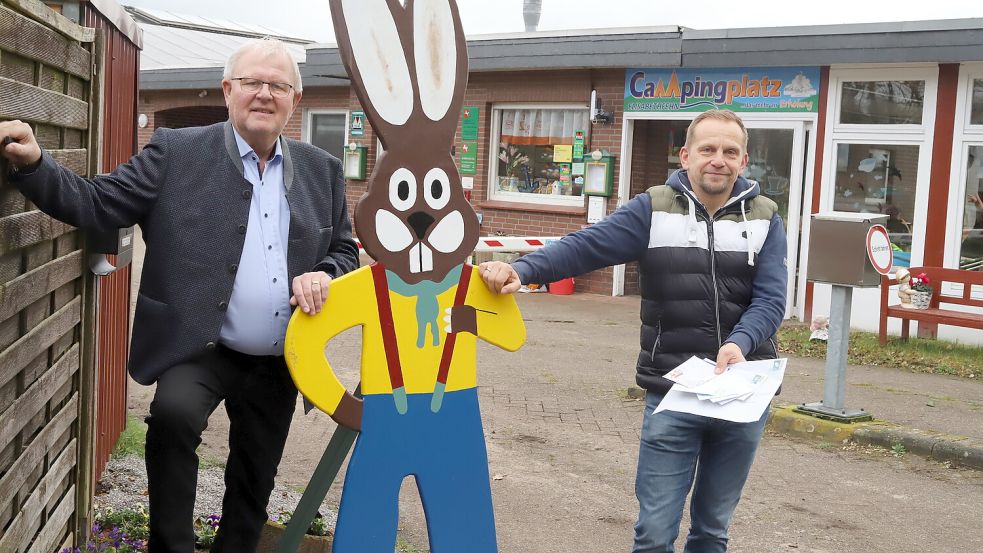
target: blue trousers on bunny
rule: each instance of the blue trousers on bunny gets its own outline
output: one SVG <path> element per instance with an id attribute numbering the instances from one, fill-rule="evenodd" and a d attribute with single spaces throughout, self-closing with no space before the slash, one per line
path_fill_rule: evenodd
<path id="1" fill-rule="evenodd" d="M 447 392 L 437 414 L 431 411 L 431 394 L 409 394 L 407 414 L 398 414 L 392 395 L 365 395 L 362 425 L 347 471 L 333 547 L 337 553 L 391 553 L 395 546 L 398 518 L 398 500 L 401 484 L 406 476 L 415 475 L 424 508 L 432 553 L 497 553 L 497 546 L 486 453 L 476 388 Z"/>

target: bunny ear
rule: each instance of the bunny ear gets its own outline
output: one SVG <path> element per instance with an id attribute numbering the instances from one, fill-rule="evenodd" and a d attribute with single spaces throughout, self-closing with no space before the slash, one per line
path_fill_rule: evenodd
<path id="1" fill-rule="evenodd" d="M 414 91 L 406 58 L 392 9 L 403 10 L 398 1 L 376 0 L 332 0 L 330 4 L 339 48 L 353 81 L 357 92 L 360 86 L 365 95 L 360 95 L 368 112 L 374 112 L 384 122 L 394 126 L 404 125 L 413 113 Z"/>
<path id="2" fill-rule="evenodd" d="M 414 0 L 412 4 L 413 16 L 414 60 L 422 109 L 428 118 L 434 121 L 443 120 L 456 99 L 455 91 L 462 92 L 467 76 L 467 57 L 460 19 L 452 0 Z"/>

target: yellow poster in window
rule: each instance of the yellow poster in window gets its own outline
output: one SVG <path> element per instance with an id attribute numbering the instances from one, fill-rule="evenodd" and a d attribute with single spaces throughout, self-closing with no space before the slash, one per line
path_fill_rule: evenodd
<path id="1" fill-rule="evenodd" d="M 568 163 L 572 162 L 573 145 L 554 145 L 553 162 L 558 163 Z"/>

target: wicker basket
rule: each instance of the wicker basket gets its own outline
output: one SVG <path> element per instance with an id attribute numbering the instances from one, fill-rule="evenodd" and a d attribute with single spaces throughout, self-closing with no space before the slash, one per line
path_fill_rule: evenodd
<path id="1" fill-rule="evenodd" d="M 911 291 L 911 300 L 915 309 L 928 309 L 932 296 L 932 292 L 916 291 Z"/>

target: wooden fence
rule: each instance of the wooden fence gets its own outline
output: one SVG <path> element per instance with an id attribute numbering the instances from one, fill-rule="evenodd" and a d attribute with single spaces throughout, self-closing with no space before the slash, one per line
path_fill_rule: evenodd
<path id="1" fill-rule="evenodd" d="M 72 543 L 87 523 L 92 487 L 94 373 L 92 361 L 94 335 L 93 278 L 85 267 L 82 239 L 79 232 L 40 213 L 6 181 L 7 167 L 0 167 L 0 553 L 50 553 Z M 76 25 L 33 0 L 0 0 L 0 119 L 18 119 L 31 123 L 40 143 L 56 160 L 80 174 L 91 175 L 98 164 L 90 130 L 98 124 L 99 114 L 92 99 L 99 95 L 96 61 L 101 59 L 95 30 Z"/>

